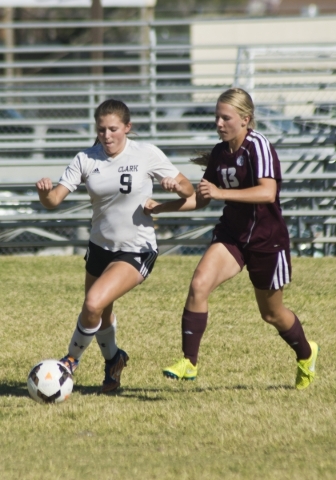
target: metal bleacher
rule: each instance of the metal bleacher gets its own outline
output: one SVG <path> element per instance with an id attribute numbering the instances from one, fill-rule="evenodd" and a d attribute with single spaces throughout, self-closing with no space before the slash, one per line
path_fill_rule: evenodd
<path id="1" fill-rule="evenodd" d="M 0 253 L 41 254 L 61 252 L 66 253 L 80 252 L 87 243 L 91 214 L 90 202 L 84 187 L 69 196 L 56 211 L 46 211 L 39 202 L 33 185 L 41 176 L 49 176 L 56 183 L 67 164 L 78 151 L 91 145 L 95 138 L 93 114 L 97 104 L 109 97 L 121 98 L 129 105 L 132 115 L 134 138 L 140 141 L 149 141 L 160 147 L 187 177 L 196 185 L 202 176 L 202 169 L 188 161 L 199 152 L 210 150 L 218 140 L 214 126 L 214 108 L 216 99 L 221 92 L 233 85 L 245 87 L 254 97 L 259 131 L 265 134 L 275 146 L 282 164 L 283 180 L 281 203 L 290 234 L 293 255 L 335 255 L 336 233 L 335 187 L 336 175 L 336 85 L 330 65 L 335 64 L 336 48 L 332 45 L 302 45 L 261 47 L 256 45 L 236 48 L 235 71 L 211 83 L 204 75 L 197 76 L 192 51 L 195 47 L 188 40 L 189 22 L 180 22 L 182 34 L 167 41 L 160 38 L 160 31 L 170 22 L 87 22 L 76 25 L 84 39 L 87 31 L 98 26 L 102 28 L 138 32 L 132 43 L 106 43 L 96 47 L 83 43 L 70 46 L 0 47 L 2 75 L 0 85 Z M 222 205 L 212 202 L 208 208 L 195 212 L 163 214 L 154 219 L 161 253 L 200 253 L 208 243 L 211 230 L 221 213 Z M 12 24 L 13 29 L 67 28 L 69 24 L 50 22 L 46 24 Z M 224 46 L 213 63 L 232 63 L 231 57 L 226 58 Z M 154 199 L 173 198 L 154 184 Z M 139 43 L 140 36 L 147 39 L 147 43 Z M 103 52 L 100 59 L 93 55 Z M 3 23 L 0 28 L 9 28 Z"/>

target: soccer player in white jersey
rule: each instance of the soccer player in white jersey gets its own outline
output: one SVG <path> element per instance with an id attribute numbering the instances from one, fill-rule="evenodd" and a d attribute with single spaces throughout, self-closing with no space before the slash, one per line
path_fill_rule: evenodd
<path id="1" fill-rule="evenodd" d="M 171 378 L 195 379 L 197 375 L 197 362 L 200 343 L 207 324 L 209 295 L 217 286 L 237 275 L 246 265 L 262 319 L 275 327 L 284 341 L 295 351 L 297 363 L 296 388 L 301 390 L 309 386 L 314 378 L 318 346 L 314 341 L 307 342 L 301 323 L 296 315 L 283 305 L 283 286 L 291 281 L 291 269 L 289 236 L 281 211 L 279 197 L 281 182 L 280 162 L 273 147 L 263 135 L 254 130 L 254 106 L 250 95 L 242 89 L 232 88 L 220 95 L 216 107 L 216 119 L 217 131 L 222 142 L 216 145 L 210 155 L 204 156 L 206 169 L 195 195 L 185 200 L 178 200 L 162 204 L 152 201 L 151 205 L 152 213 L 180 210 L 191 210 L 204 207 L 213 199 L 225 202 L 223 214 L 214 230 L 211 244 L 203 256 L 193 276 L 182 319 L 182 348 L 184 356 L 179 362 L 162 370 L 164 375 Z"/>
<path id="2" fill-rule="evenodd" d="M 75 191 L 80 184 L 84 183 L 90 196 L 93 212 L 89 244 L 86 255 L 85 299 L 72 336 L 67 355 L 60 360 L 74 373 L 84 352 L 95 335 L 105 361 L 105 376 L 102 387 L 102 392 L 107 393 L 116 390 L 120 385 L 120 375 L 129 358 L 126 352 L 118 348 L 116 341 L 116 318 L 113 312 L 113 302 L 138 285 L 150 274 L 158 254 L 153 222 L 151 217 L 145 214 L 146 201 L 152 195 L 154 178 L 158 180 L 165 191 L 175 192 L 182 198 L 190 197 L 195 191 L 187 178 L 177 170 L 160 149 L 151 144 L 130 140 L 127 136 L 131 129 L 130 113 L 128 107 L 121 101 L 110 99 L 98 106 L 95 112 L 97 139 L 94 146 L 78 153 L 62 175 L 57 186 L 53 187 L 52 181 L 48 178 L 43 178 L 35 184 L 42 204 L 49 209 L 57 207 L 69 193 Z"/>

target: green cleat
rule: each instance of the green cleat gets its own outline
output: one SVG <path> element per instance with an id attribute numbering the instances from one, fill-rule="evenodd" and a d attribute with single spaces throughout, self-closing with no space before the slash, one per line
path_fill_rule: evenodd
<path id="1" fill-rule="evenodd" d="M 309 344 L 311 348 L 312 352 L 310 357 L 305 360 L 301 360 L 297 362 L 297 370 L 296 383 L 295 385 L 297 390 L 302 390 L 306 388 L 313 382 L 315 375 L 315 367 L 317 356 L 318 356 L 319 348 L 316 342 L 310 341 Z"/>
<path id="2" fill-rule="evenodd" d="M 173 365 L 164 369 L 163 371 L 163 375 L 169 378 L 176 379 L 193 380 L 197 377 L 197 373 L 198 367 L 192 364 L 189 359 L 183 358 Z"/>

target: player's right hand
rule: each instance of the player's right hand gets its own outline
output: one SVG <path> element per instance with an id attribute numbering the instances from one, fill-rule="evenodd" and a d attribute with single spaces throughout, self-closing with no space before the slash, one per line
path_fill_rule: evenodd
<path id="1" fill-rule="evenodd" d="M 158 213 L 159 212 L 155 211 L 155 207 L 159 206 L 160 204 L 160 203 L 150 198 L 146 201 L 144 208 L 144 213 L 147 215 Z"/>
<path id="2" fill-rule="evenodd" d="M 50 192 L 53 188 L 53 186 L 52 182 L 50 178 L 45 177 L 36 182 L 36 187 L 38 191 L 42 193 L 42 192 L 46 193 Z"/>

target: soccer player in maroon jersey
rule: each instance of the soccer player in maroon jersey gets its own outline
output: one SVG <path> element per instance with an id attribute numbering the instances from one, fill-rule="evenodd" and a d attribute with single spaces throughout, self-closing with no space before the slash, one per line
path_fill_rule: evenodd
<path id="1" fill-rule="evenodd" d="M 319 347 L 314 341 L 307 341 L 301 324 L 296 315 L 283 304 L 283 286 L 291 281 L 291 268 L 289 234 L 281 212 L 279 197 L 281 182 L 280 162 L 274 149 L 265 136 L 254 130 L 254 106 L 250 94 L 239 88 L 231 88 L 219 96 L 216 107 L 216 119 L 217 131 L 222 141 L 215 146 L 209 155 L 205 155 L 206 171 L 193 197 L 160 204 L 152 200 L 147 205 L 150 212 L 155 214 L 170 211 L 186 211 L 204 207 L 213 199 L 225 201 L 223 214 L 214 230 L 211 244 L 203 256 L 194 273 L 182 318 L 182 348 L 184 356 L 179 362 L 164 369 L 163 374 L 167 377 L 179 379 L 195 379 L 197 375 L 197 361 L 200 343 L 207 324 L 209 295 L 218 286 L 236 275 L 246 266 L 255 291 L 256 299 L 262 319 L 275 327 L 283 339 L 295 351 L 297 362 L 296 388 L 300 390 L 309 386 L 315 375 L 315 365 Z"/>

